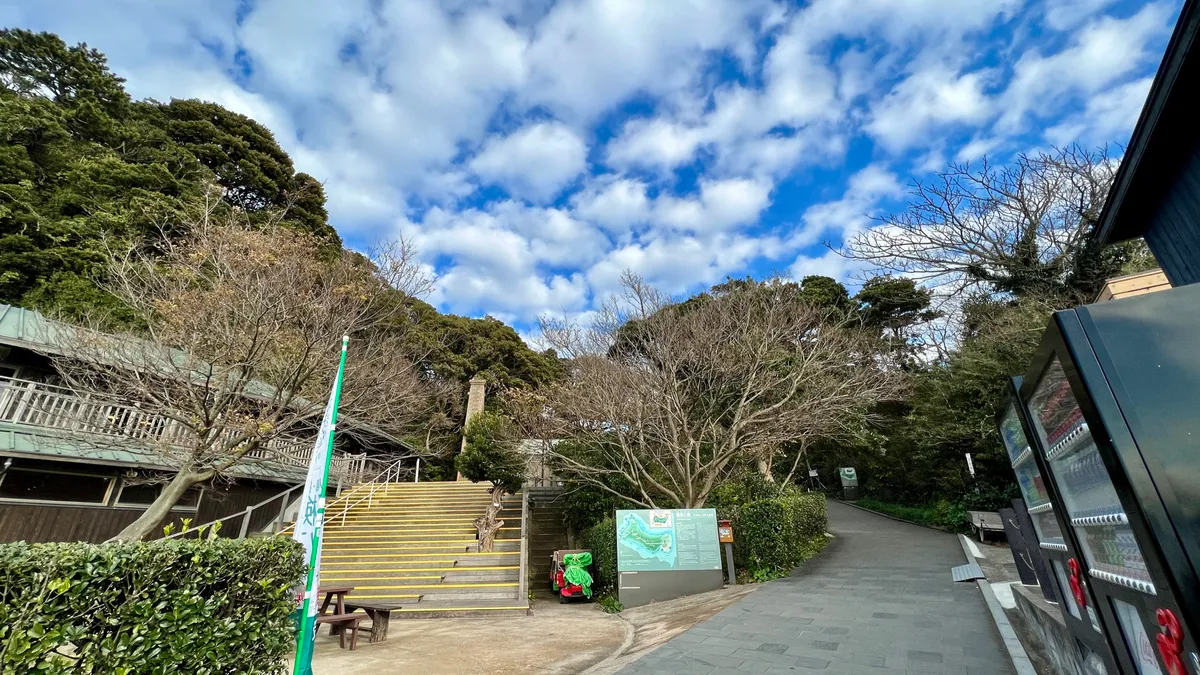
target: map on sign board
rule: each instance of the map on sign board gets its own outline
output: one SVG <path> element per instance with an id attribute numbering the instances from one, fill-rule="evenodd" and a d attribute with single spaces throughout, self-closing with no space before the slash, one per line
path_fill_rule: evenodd
<path id="1" fill-rule="evenodd" d="M 625 571 L 713 570 L 721 568 L 721 562 L 715 509 L 692 509 L 688 510 L 623 510 L 617 512 L 618 570 Z"/>

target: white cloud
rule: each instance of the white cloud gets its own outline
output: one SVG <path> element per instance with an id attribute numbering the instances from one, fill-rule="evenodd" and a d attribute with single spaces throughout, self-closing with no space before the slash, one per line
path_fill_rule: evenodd
<path id="1" fill-rule="evenodd" d="M 842 282 L 848 281 L 853 273 L 863 269 L 860 262 L 843 257 L 833 250 L 827 250 L 818 256 L 800 255 L 789 268 L 789 275 L 796 280 L 801 280 L 808 276 L 826 276 Z"/>
<path id="2" fill-rule="evenodd" d="M 948 126 L 978 123 L 990 116 L 990 105 L 984 90 L 989 74 L 985 72 L 958 73 L 940 64 L 914 73 L 893 89 L 874 109 L 866 129 L 888 149 L 897 152 L 914 145 L 927 145 L 935 138 L 944 134 Z"/>
<path id="3" fill-rule="evenodd" d="M 1035 49 L 1028 50 L 1016 63 L 1011 82 L 999 100 L 1003 111 L 996 127 L 1003 133 L 1014 133 L 1020 130 L 1028 116 L 1045 116 L 1058 110 L 1064 105 L 1067 95 L 1074 93 L 1089 97 L 1123 78 L 1152 57 L 1147 47 L 1150 40 L 1168 31 L 1172 10 L 1167 3 L 1149 4 L 1125 20 L 1106 16 L 1090 23 L 1078 32 L 1076 38 L 1068 48 L 1046 56 Z"/>
<path id="4" fill-rule="evenodd" d="M 874 164 L 866 167 L 849 178 L 844 195 L 837 200 L 814 204 L 803 213 L 802 226 L 794 228 L 787 241 L 792 251 L 803 248 L 818 242 L 822 236 L 831 231 L 843 239 L 870 225 L 872 212 L 881 200 L 899 196 L 905 191 L 896 176 L 879 165 Z"/>
<path id="5" fill-rule="evenodd" d="M 1116 0 L 1057 0 L 1046 5 L 1045 16 L 1047 26 L 1057 31 L 1066 31 L 1075 28 L 1089 19 L 1095 14 L 1113 4 Z"/>
<path id="6" fill-rule="evenodd" d="M 747 179 L 730 179 L 718 181 L 701 181 L 698 197 L 676 198 L 669 195 L 659 197 L 654 204 L 654 217 L 657 223 L 679 230 L 690 231 L 722 230 L 756 221 L 759 214 L 769 203 L 771 186 L 763 182 Z"/>
<path id="7" fill-rule="evenodd" d="M 544 122 L 529 125 L 505 137 L 489 139 L 478 154 L 469 163 L 469 167 L 485 181 L 501 185 L 512 195 L 542 201 L 551 199 L 586 169 L 587 147 L 584 141 L 565 125 L 555 122 Z"/>
<path id="8" fill-rule="evenodd" d="M 650 215 L 650 202 L 646 193 L 646 185 L 637 180 L 609 175 L 605 175 L 593 180 L 584 190 L 573 196 L 572 201 L 575 211 L 580 217 L 598 224 L 611 232 L 619 234 L 626 232 L 635 225 L 649 221 Z"/>
<path id="9" fill-rule="evenodd" d="M 1005 139 L 998 137 L 990 136 L 992 137 L 977 136 L 961 148 L 955 156 L 955 159 L 960 162 L 971 162 L 979 160 L 1003 145 Z"/>
<path id="10" fill-rule="evenodd" d="M 661 118 L 633 120 L 625 126 L 621 136 L 608 145 L 606 160 L 609 165 L 620 168 L 643 167 L 669 169 L 690 162 L 699 145 L 703 144 L 706 133 L 703 129 L 690 127 Z"/>
<path id="11" fill-rule="evenodd" d="M 777 244 L 773 239 L 725 233 L 704 236 L 684 235 L 668 235 L 644 242 L 632 243 L 616 248 L 587 272 L 588 282 L 598 296 L 618 289 L 621 272 L 631 270 L 643 275 L 650 283 L 669 293 L 678 294 L 700 286 L 709 286 L 742 269 L 750 262 L 777 249 Z"/>
<path id="12" fill-rule="evenodd" d="M 544 104 L 565 120 L 589 119 L 639 92 L 662 95 L 690 85 L 702 70 L 707 51 L 731 47 L 752 38 L 750 20 L 767 5 L 761 0 L 694 0 L 687 2 L 643 2 L 636 0 L 567 0 L 556 4 L 539 26 L 529 50 L 530 82 L 521 97 L 531 105 Z"/>
<path id="13" fill-rule="evenodd" d="M 1153 78 L 1147 77 L 1116 86 L 1089 99 L 1084 111 L 1046 130 L 1045 137 L 1050 143 L 1061 146 L 1076 142 L 1099 144 L 1110 141 L 1127 142 L 1144 106 Z"/>

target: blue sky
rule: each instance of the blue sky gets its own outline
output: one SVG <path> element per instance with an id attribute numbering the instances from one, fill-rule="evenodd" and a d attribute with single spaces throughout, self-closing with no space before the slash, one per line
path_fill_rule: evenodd
<path id="1" fill-rule="evenodd" d="M 413 241 L 439 280 L 431 301 L 445 310 L 477 317 L 489 312 L 528 333 L 541 313 L 586 316 L 630 268 L 673 295 L 700 290 L 731 275 L 822 274 L 850 280 L 858 270 L 828 249 L 903 203 L 907 184 L 952 161 L 1000 160 L 1053 145 L 1127 143 L 1181 4 L 1178 0 L 816 0 L 798 4 L 765 0 L 344 0 L 162 1 L 0 0 L 0 23 L 58 33 L 69 42 L 84 41 L 104 51 L 135 97 L 207 99 L 253 117 L 270 127 L 298 167 L 326 183 L 331 220 L 349 245 L 360 248 L 401 235 Z"/>

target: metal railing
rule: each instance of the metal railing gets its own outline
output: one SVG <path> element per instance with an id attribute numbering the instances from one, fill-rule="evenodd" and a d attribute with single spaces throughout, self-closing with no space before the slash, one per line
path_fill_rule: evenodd
<path id="1" fill-rule="evenodd" d="M 185 537 L 190 534 L 200 536 L 211 531 L 217 523 L 221 523 L 221 530 L 226 522 L 241 517 L 239 532 L 236 538 L 241 539 L 248 535 L 253 517 L 256 511 L 264 508 L 272 502 L 279 500 L 279 506 L 277 515 L 271 522 L 271 533 L 282 531 L 286 516 L 287 508 L 291 501 L 290 495 L 304 488 L 304 483 L 292 487 L 257 504 L 249 506 L 245 509 L 236 513 L 193 527 L 166 535 L 162 539 L 169 539 Z"/>
<path id="2" fill-rule="evenodd" d="M 529 574 L 529 558 L 527 525 L 529 516 L 529 496 L 527 491 L 522 491 L 522 500 L 521 531 L 519 564 L 520 576 L 518 602 L 528 602 Z"/>
<path id="3" fill-rule="evenodd" d="M 404 462 L 410 458 L 406 457 L 395 460 L 380 473 L 367 483 L 358 485 L 342 499 L 345 503 L 341 511 L 333 514 L 326 512 L 325 523 L 340 517 L 342 526 L 345 524 L 346 517 L 350 509 L 366 502 L 369 509 L 373 502 L 373 497 L 381 488 L 386 489 L 387 484 L 400 482 L 400 477 L 405 473 Z M 358 492 L 358 498 L 353 501 L 349 500 Z"/>
<path id="4" fill-rule="evenodd" d="M 305 484 L 299 484 L 267 499 L 238 512 L 183 531 L 167 535 L 164 539 L 176 538 L 208 531 L 217 523 L 224 523 L 240 518 L 238 538 L 244 538 L 248 535 L 255 513 L 269 504 L 279 499 L 279 505 L 276 517 L 270 521 L 269 532 L 278 533 L 288 529 L 283 526 L 286 519 L 288 505 L 292 502 L 291 495 L 304 488 Z M 369 502 L 380 485 L 390 482 L 398 482 L 399 477 L 404 474 L 403 463 L 408 457 L 392 461 L 380 472 L 372 477 L 369 481 L 356 485 L 344 496 L 337 497 L 331 506 L 346 502 L 343 512 L 333 515 L 344 517 L 349 508 L 360 503 L 365 499 Z M 357 494 L 360 498 L 350 503 Z M 326 521 L 331 519 L 327 512 Z M 359 494 L 365 490 L 366 494 Z"/>
<path id="5" fill-rule="evenodd" d="M 65 387 L 0 376 L 0 421 L 52 430 L 71 436 L 101 436 L 135 440 L 150 446 L 187 449 L 191 437 L 188 429 L 166 416 L 142 410 L 136 406 L 112 401 L 95 392 L 78 392 Z M 311 441 L 289 436 L 278 436 L 245 454 L 245 459 L 256 462 L 305 469 L 310 462 L 313 445 Z M 354 462 L 361 460 L 365 455 L 350 456 L 336 451 L 331 466 L 331 475 L 348 477 L 354 470 Z"/>

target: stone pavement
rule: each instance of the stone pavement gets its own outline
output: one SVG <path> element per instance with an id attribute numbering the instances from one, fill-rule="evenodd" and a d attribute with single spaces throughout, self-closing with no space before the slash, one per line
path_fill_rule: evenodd
<path id="1" fill-rule="evenodd" d="M 949 569 L 966 561 L 955 536 L 899 522 L 831 501 L 829 505 L 830 530 L 837 536 L 825 552 L 788 578 L 773 581 L 620 671 L 628 675 L 735 673 L 823 673 L 827 675 L 1012 675 L 1013 670 L 1002 640 L 975 583 L 952 583 Z"/>

